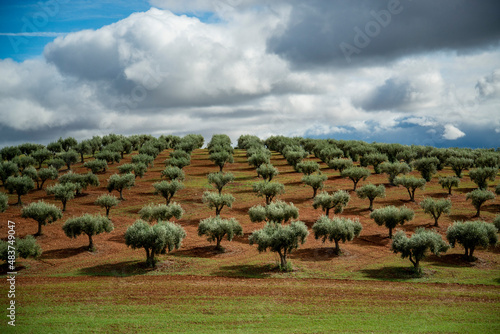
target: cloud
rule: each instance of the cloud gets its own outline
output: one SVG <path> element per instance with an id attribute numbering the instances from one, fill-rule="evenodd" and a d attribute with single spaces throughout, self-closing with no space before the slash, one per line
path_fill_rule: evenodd
<path id="1" fill-rule="evenodd" d="M 450 124 L 446 124 L 444 127 L 444 129 L 443 138 L 449 140 L 455 140 L 457 139 L 466 136 L 464 135 L 466 134 L 456 127 Z"/>
<path id="2" fill-rule="evenodd" d="M 380 0 L 368 1 L 360 0 L 346 1 L 294 0 L 290 19 L 285 29 L 267 42 L 269 50 L 288 59 L 299 67 L 329 64 L 340 66 L 357 66 L 361 64 L 383 63 L 388 60 L 413 54 L 447 50 L 470 51 L 483 46 L 499 46 L 500 21 L 497 14 L 500 10 L 500 3 L 495 0 L 476 1 L 470 0 L 456 1 L 412 0 Z"/>
<path id="3" fill-rule="evenodd" d="M 463 53 L 463 48 L 437 53 L 408 49 L 403 57 L 393 57 L 390 49 L 384 62 L 370 61 L 335 67 L 329 60 L 317 61 L 314 55 L 302 61 L 271 49 L 269 44 L 281 35 L 284 39 L 291 29 L 297 29 L 296 45 L 298 53 L 307 34 L 314 31 L 309 12 L 315 10 L 315 15 L 324 15 L 335 10 L 334 19 L 353 12 L 349 2 L 338 2 L 335 8 L 326 2 L 232 1 L 232 11 L 213 7 L 216 2 L 183 2 L 161 1 L 167 10 L 152 8 L 96 30 L 84 30 L 60 36 L 46 46 L 44 56 L 19 63 L 8 59 L 0 61 L 0 145 L 31 141 L 47 142 L 68 135 L 81 139 L 112 132 L 125 134 L 148 133 L 155 135 L 199 133 L 209 138 L 213 133 L 228 133 L 234 142 L 241 134 L 251 133 L 263 137 L 274 135 L 326 137 L 435 145 L 465 145 L 500 145 L 494 129 L 500 129 L 500 116 L 498 112 L 498 69 L 500 65 L 500 48 L 483 47 L 472 53 Z M 205 20 L 181 13 L 212 9 L 219 20 Z M 366 48 L 366 60 L 379 57 Z M 312 34 L 311 47 L 316 48 L 317 36 Z M 295 21 L 300 11 L 304 21 Z M 490 137 L 481 138 L 481 134 L 494 134 Z M 332 32 L 324 27 L 326 36 Z M 352 21 L 345 29 L 352 29 Z"/>

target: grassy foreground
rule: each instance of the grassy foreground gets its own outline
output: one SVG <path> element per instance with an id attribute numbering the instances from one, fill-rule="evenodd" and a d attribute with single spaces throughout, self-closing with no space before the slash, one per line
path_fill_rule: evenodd
<path id="1" fill-rule="evenodd" d="M 500 289 L 495 286 L 444 284 L 423 284 L 392 282 L 325 280 L 267 279 L 233 279 L 213 277 L 166 276 L 109 277 L 19 278 L 19 288 L 16 299 L 18 306 L 16 328 L 6 328 L 6 322 L 2 320 L 1 333 L 137 333 L 141 332 L 154 333 L 247 333 L 320 333 L 343 332 L 416 333 L 500 333 Z M 6 291 L 1 291 L 1 297 L 6 296 Z"/>

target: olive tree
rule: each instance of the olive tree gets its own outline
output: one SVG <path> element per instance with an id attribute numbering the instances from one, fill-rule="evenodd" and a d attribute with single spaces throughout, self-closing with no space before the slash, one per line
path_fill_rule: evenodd
<path id="1" fill-rule="evenodd" d="M 35 188 L 35 185 L 32 179 L 28 176 L 10 176 L 6 181 L 5 185 L 5 189 L 11 194 L 15 192 L 18 197 L 18 201 L 15 205 L 22 205 L 21 196 L 25 195 L 31 190 Z"/>
<path id="2" fill-rule="evenodd" d="M 259 252 L 264 252 L 268 250 L 279 253 L 280 258 L 280 269 L 283 271 L 288 271 L 288 266 L 287 257 L 293 250 L 298 248 L 300 244 L 304 244 L 306 240 L 308 233 L 306 225 L 300 221 L 294 221 L 287 225 L 276 224 L 271 222 L 266 223 L 264 228 L 255 231 L 250 235 L 249 240 L 250 245 L 256 244 Z"/>
<path id="3" fill-rule="evenodd" d="M 488 180 L 493 181 L 494 181 L 498 172 L 498 168 L 488 167 L 484 167 L 482 168 L 478 168 L 470 170 L 469 175 L 472 181 L 477 184 L 478 188 L 482 190 L 486 190 L 488 186 Z"/>
<path id="4" fill-rule="evenodd" d="M 468 169 L 474 165 L 474 160 L 469 158 L 453 156 L 449 158 L 448 158 L 446 162 L 446 164 L 450 166 L 455 173 L 457 178 L 462 178 L 462 171 Z"/>
<path id="5" fill-rule="evenodd" d="M 440 162 L 438 158 L 434 157 L 428 157 L 424 158 L 418 159 L 412 162 L 413 168 L 418 171 L 419 171 L 422 177 L 423 178 L 428 182 L 430 181 L 432 177 L 437 171 L 437 166 L 438 166 Z"/>
<path id="6" fill-rule="evenodd" d="M 106 217 L 110 217 L 109 216 L 110 209 L 114 206 L 116 206 L 121 202 L 115 196 L 107 194 L 102 194 L 104 195 L 99 196 L 94 203 L 94 204 L 99 206 L 105 208 L 106 212 Z"/>
<path id="7" fill-rule="evenodd" d="M 293 203 L 288 203 L 281 201 L 276 201 L 265 206 L 257 205 L 250 208 L 248 213 L 251 221 L 254 222 L 260 222 L 264 221 L 268 222 L 272 222 L 280 224 L 286 223 L 293 219 L 297 219 L 299 215 L 299 211 L 294 205 Z"/>
<path id="8" fill-rule="evenodd" d="M 381 170 L 380 169 L 380 165 L 385 162 L 389 160 L 386 154 L 378 153 L 370 153 L 365 155 L 360 159 L 360 162 L 361 166 L 365 167 L 371 165 L 375 168 L 374 169 L 375 174 L 380 174 Z"/>
<path id="9" fill-rule="evenodd" d="M 9 241 L 0 240 L 0 260 L 2 260 L 9 264 L 9 271 L 15 271 L 15 263 L 17 259 L 22 258 L 37 258 L 42 254 L 42 250 L 40 246 L 32 235 L 28 235 L 24 238 L 15 238 L 15 240 L 7 240 Z M 12 253 L 12 248 L 14 248 L 14 253 Z"/>
<path id="10" fill-rule="evenodd" d="M 493 223 L 495 227 L 496 227 L 499 232 L 500 230 L 500 215 L 498 215 L 494 218 Z"/>
<path id="11" fill-rule="evenodd" d="M 24 169 L 29 167 L 35 165 L 36 162 L 35 159 L 30 156 L 17 156 L 19 157 L 15 157 L 12 161 L 17 164 L 18 167 L 20 171 L 23 171 Z"/>
<path id="12" fill-rule="evenodd" d="M 460 183 L 460 178 L 456 176 L 447 176 L 445 177 L 440 177 L 438 182 L 441 186 L 443 189 L 447 189 L 448 190 L 448 194 L 451 195 L 452 189 L 454 187 L 458 187 Z"/>
<path id="13" fill-rule="evenodd" d="M 203 235 L 207 236 L 207 240 L 210 242 L 216 241 L 216 250 L 223 250 L 220 244 L 223 238 L 226 236 L 228 241 L 232 241 L 235 236 L 243 236 L 243 230 L 241 226 L 237 220 L 233 218 L 227 219 L 222 219 L 219 215 L 214 218 L 212 217 L 201 220 L 198 227 L 198 235 L 203 237 Z"/>
<path id="14" fill-rule="evenodd" d="M 448 199 L 444 199 L 436 200 L 430 197 L 426 197 L 423 201 L 419 203 L 420 207 L 423 209 L 424 213 L 430 214 L 434 219 L 434 226 L 438 227 L 438 220 L 442 214 L 449 214 L 452 206 L 452 202 Z"/>
<path id="15" fill-rule="evenodd" d="M 219 167 L 221 173 L 226 163 L 233 163 L 234 161 L 233 155 L 232 153 L 228 151 L 223 150 L 221 151 L 214 152 L 210 154 L 209 158 L 215 165 Z"/>
<path id="16" fill-rule="evenodd" d="M 323 244 L 326 240 L 335 242 L 335 254 L 341 254 L 339 243 L 341 240 L 344 244 L 347 241 L 351 241 L 360 234 L 362 227 L 359 221 L 341 217 L 335 217 L 331 219 L 327 216 L 321 216 L 314 224 L 312 228 L 315 238 L 318 239 L 322 238 Z"/>
<path id="17" fill-rule="evenodd" d="M 235 200 L 234 196 L 230 194 L 224 194 L 213 192 L 205 191 L 202 197 L 202 201 L 211 209 L 215 209 L 215 214 L 216 216 L 220 215 L 222 209 L 226 206 L 229 208 L 232 208 L 232 205 Z"/>
<path id="18" fill-rule="evenodd" d="M 107 162 L 108 163 L 112 164 L 116 162 L 118 163 L 121 161 L 121 157 L 119 153 L 117 152 L 112 151 L 108 150 L 103 150 L 95 154 L 95 158 L 98 160 L 103 160 Z"/>
<path id="19" fill-rule="evenodd" d="M 354 186 L 353 190 L 355 191 L 358 183 L 361 180 L 366 180 L 366 179 L 371 173 L 367 169 L 360 167 L 353 167 L 346 169 L 341 172 L 341 177 L 345 178 L 346 177 L 352 180 L 354 184 Z"/>
<path id="20" fill-rule="evenodd" d="M 475 216 L 473 217 L 480 217 L 480 211 L 481 207 L 485 202 L 489 200 L 493 200 L 496 196 L 490 191 L 486 190 L 476 189 L 471 192 L 467 193 L 466 198 L 466 200 L 471 200 L 472 204 L 477 211 Z"/>
<path id="21" fill-rule="evenodd" d="M 116 174 L 112 175 L 108 180 L 107 189 L 110 193 L 114 190 L 118 191 L 120 195 L 119 199 L 124 201 L 123 195 L 123 191 L 124 189 L 128 189 L 135 185 L 135 176 L 131 173 L 129 174 L 120 175 Z"/>
<path id="22" fill-rule="evenodd" d="M 21 216 L 24 218 L 29 218 L 35 220 L 38 224 L 38 230 L 35 236 L 39 236 L 42 235 L 42 226 L 45 225 L 50 224 L 63 217 L 61 210 L 54 205 L 46 203 L 43 201 L 38 202 L 34 202 L 25 207 L 21 211 Z"/>
<path id="23" fill-rule="evenodd" d="M 400 230 L 395 233 L 391 246 L 391 250 L 395 253 L 401 253 L 402 258 L 408 258 L 413 265 L 415 270 L 420 271 L 420 261 L 425 257 L 427 252 L 430 251 L 436 255 L 445 252 L 449 249 L 449 245 L 442 239 L 441 235 L 434 231 L 423 229 L 425 228 L 418 228 L 412 236 L 408 238 L 405 232 Z"/>
<path id="24" fill-rule="evenodd" d="M 108 167 L 107 161 L 105 160 L 96 159 L 94 160 L 88 161 L 84 163 L 84 167 L 88 168 L 93 174 L 102 173 L 106 171 Z"/>
<path id="25" fill-rule="evenodd" d="M 58 175 L 58 171 L 53 167 L 49 167 L 47 168 L 40 168 L 37 173 L 37 181 L 36 179 L 37 185 L 37 189 L 39 190 L 43 189 L 43 187 L 44 183 L 48 180 L 53 180 L 57 179 Z"/>
<path id="26" fill-rule="evenodd" d="M 80 156 L 80 162 L 82 163 L 86 162 L 84 160 L 84 156 L 85 154 L 89 154 L 92 152 L 91 147 L 89 143 L 90 142 L 85 140 L 83 141 L 82 141 L 75 146 L 74 149 Z"/>
<path id="27" fill-rule="evenodd" d="M 83 234 L 87 235 L 89 239 L 89 244 L 88 248 L 91 252 L 95 251 L 93 240 L 92 236 L 105 232 L 111 232 L 114 228 L 112 222 L 106 217 L 99 215 L 84 214 L 84 215 L 77 217 L 71 218 L 66 221 L 62 228 L 65 234 L 70 238 L 75 238 Z"/>
<path id="28" fill-rule="evenodd" d="M 476 247 L 482 247 L 486 248 L 490 245 L 495 246 L 498 240 L 497 229 L 493 224 L 482 221 L 467 221 L 465 222 L 454 222 L 447 230 L 446 237 L 451 247 L 455 247 L 457 243 L 462 245 L 465 250 L 465 257 L 469 260 L 474 260 L 473 254 Z"/>
<path id="29" fill-rule="evenodd" d="M 154 159 L 152 156 L 144 154 L 138 154 L 133 156 L 132 157 L 131 161 L 133 164 L 137 164 L 141 163 L 144 164 L 148 167 L 153 167 L 154 165 Z"/>
<path id="30" fill-rule="evenodd" d="M 417 178 L 413 176 L 399 176 L 394 179 L 394 184 L 398 186 L 400 185 L 407 189 L 408 193 L 410 197 L 410 201 L 414 202 L 415 200 L 415 192 L 418 188 L 424 190 L 426 182 L 425 179 L 421 178 Z"/>
<path id="31" fill-rule="evenodd" d="M 296 171 L 302 173 L 307 176 L 319 171 L 320 168 L 318 163 L 314 161 L 303 161 L 298 163 L 295 167 Z"/>
<path id="32" fill-rule="evenodd" d="M 175 180 L 182 181 L 185 179 L 185 175 L 184 171 L 180 168 L 175 166 L 168 166 L 161 172 L 161 176 L 166 178 L 171 181 Z"/>
<path id="33" fill-rule="evenodd" d="M 350 159 L 345 159 L 337 158 L 331 160 L 327 163 L 330 169 L 337 170 L 341 173 L 346 169 L 353 167 L 353 161 L 349 158 Z"/>
<path id="34" fill-rule="evenodd" d="M 64 165 L 65 167 L 65 163 L 62 159 L 58 158 L 52 158 L 54 159 L 50 159 L 47 163 L 48 168 L 49 167 L 53 167 L 57 170 L 59 171 Z"/>
<path id="35" fill-rule="evenodd" d="M 8 196 L 5 194 L 0 192 L 0 212 L 5 212 L 7 210 L 8 206 Z"/>
<path id="36" fill-rule="evenodd" d="M 62 184 L 69 183 L 74 183 L 77 187 L 76 191 L 76 195 L 81 195 L 82 191 L 87 189 L 88 186 L 99 186 L 100 184 L 99 180 L 97 176 L 91 172 L 89 172 L 86 174 L 81 174 L 73 173 L 71 171 L 59 177 L 58 181 Z"/>
<path id="37" fill-rule="evenodd" d="M 255 168 L 258 168 L 264 164 L 269 164 L 270 162 L 270 154 L 267 153 L 268 151 L 261 149 L 248 157 L 248 163 Z"/>
<path id="38" fill-rule="evenodd" d="M 215 173 L 209 173 L 207 177 L 208 178 L 208 182 L 210 183 L 218 190 L 219 194 L 221 194 L 224 186 L 234 181 L 235 177 L 232 173 L 226 173 L 219 172 Z"/>
<path id="39" fill-rule="evenodd" d="M 126 229 L 125 236 L 125 244 L 133 249 L 144 248 L 147 256 L 146 264 L 151 267 L 156 267 L 156 255 L 165 253 L 181 247 L 182 240 L 185 238 L 186 234 L 184 230 L 180 225 L 170 222 L 161 222 L 152 226 L 140 219 Z"/>
<path id="40" fill-rule="evenodd" d="M 369 198 L 369 204 L 370 202 L 368 210 L 373 211 L 373 202 L 377 197 L 384 198 L 385 198 L 385 187 L 382 185 L 376 186 L 370 183 L 370 184 L 365 185 L 360 188 L 356 190 L 356 193 L 359 198 L 364 199 Z"/>
<path id="41" fill-rule="evenodd" d="M 330 194 L 327 192 L 322 192 L 314 198 L 313 205 L 314 209 L 321 207 L 322 210 L 325 211 L 325 215 L 328 216 L 331 209 L 334 209 L 334 213 L 338 214 L 342 212 L 343 210 L 348 204 L 350 200 L 350 194 L 343 190 L 338 190 L 337 192 Z"/>
<path id="42" fill-rule="evenodd" d="M 374 220 L 377 225 L 387 227 L 389 230 L 389 238 L 392 238 L 392 234 L 393 230 L 398 224 L 402 225 L 406 222 L 412 220 L 414 216 L 414 211 L 404 206 L 399 208 L 392 206 L 387 206 L 382 208 L 374 210 L 370 215 L 370 218 Z"/>
<path id="43" fill-rule="evenodd" d="M 253 191 L 257 193 L 257 196 L 261 197 L 265 197 L 266 203 L 266 205 L 270 204 L 273 199 L 278 195 L 282 194 L 285 192 L 283 184 L 276 182 L 261 181 L 261 182 L 252 183 Z"/>
<path id="44" fill-rule="evenodd" d="M 48 149 L 44 148 L 42 149 L 36 150 L 35 152 L 31 153 L 31 157 L 38 163 L 38 168 L 41 168 L 43 163 L 44 162 L 52 157 L 52 154 Z"/>
<path id="45" fill-rule="evenodd" d="M 157 222 L 164 221 L 168 221 L 172 218 L 181 219 L 184 213 L 184 211 L 180 205 L 174 202 L 167 205 L 161 204 L 156 205 L 152 204 L 145 206 L 139 211 L 140 218 L 146 221 L 151 222 L 155 221 Z"/>
<path id="46" fill-rule="evenodd" d="M 266 164 L 263 164 L 257 168 L 257 172 L 258 176 L 262 177 L 265 181 L 272 181 L 273 178 L 279 174 L 279 173 L 278 169 L 273 166 L 273 165 L 269 163 L 264 163 Z"/>
<path id="47" fill-rule="evenodd" d="M 390 184 L 394 186 L 394 179 L 400 174 L 406 174 L 410 172 L 411 170 L 410 166 L 407 163 L 403 162 L 385 162 L 379 165 L 380 172 L 387 174 Z"/>
<path id="48" fill-rule="evenodd" d="M 6 186 L 5 185 L 6 181 L 10 176 L 16 176 L 19 171 L 18 165 L 13 162 L 9 161 L 0 161 L 0 180 L 2 181 L 2 185 Z"/>
<path id="49" fill-rule="evenodd" d="M 78 155 L 76 151 L 71 150 L 69 151 L 63 152 L 59 154 L 58 153 L 58 158 L 62 159 L 65 163 L 67 167 L 68 170 L 71 170 L 71 165 L 72 165 L 78 162 Z"/>
<path id="50" fill-rule="evenodd" d="M 62 212 L 63 211 L 64 213 L 66 210 L 67 201 L 71 200 L 75 197 L 75 193 L 77 189 L 77 185 L 69 182 L 70 183 L 61 184 L 57 184 L 47 188 L 46 191 L 48 195 L 54 195 L 56 199 L 61 201 L 63 206 Z"/>
<path id="51" fill-rule="evenodd" d="M 321 174 L 321 172 L 317 173 L 319 174 L 306 175 L 302 178 L 302 182 L 309 186 L 313 188 L 313 194 L 312 198 L 315 198 L 319 189 L 323 189 L 324 185 L 324 182 L 329 178 L 325 175 Z"/>
<path id="52" fill-rule="evenodd" d="M 153 192 L 157 195 L 160 195 L 166 199 L 166 204 L 168 205 L 173 197 L 177 192 L 178 191 L 184 188 L 184 186 L 180 181 L 174 180 L 169 182 L 165 181 L 158 182 L 153 184 L 154 189 L 155 187 L 155 192 Z"/>

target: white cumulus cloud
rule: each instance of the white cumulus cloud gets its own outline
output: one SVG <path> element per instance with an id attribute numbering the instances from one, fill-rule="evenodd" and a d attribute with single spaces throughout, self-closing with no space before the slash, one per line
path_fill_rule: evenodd
<path id="1" fill-rule="evenodd" d="M 456 127 L 450 124 L 446 124 L 444 127 L 444 129 L 443 138 L 449 140 L 455 140 L 462 137 L 466 135 L 465 133 Z"/>

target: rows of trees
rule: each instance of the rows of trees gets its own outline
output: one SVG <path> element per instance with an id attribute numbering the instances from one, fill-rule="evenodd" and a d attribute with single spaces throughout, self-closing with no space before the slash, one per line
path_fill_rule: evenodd
<path id="1" fill-rule="evenodd" d="M 500 164 L 500 153 L 489 150 L 443 149 L 393 144 L 371 144 L 353 141 L 317 140 L 276 136 L 263 141 L 257 137 L 249 135 L 238 138 L 238 148 L 245 149 L 248 161 L 262 180 L 251 185 L 256 195 L 265 198 L 265 204 L 252 207 L 248 212 L 251 222 L 265 222 L 265 226 L 250 233 L 249 244 L 256 244 L 259 251 L 269 250 L 280 254 L 280 268 L 284 270 L 291 268 L 286 259 L 291 252 L 305 242 L 309 233 L 305 224 L 298 219 L 298 210 L 293 204 L 280 201 L 276 198 L 285 192 L 284 184 L 272 180 L 280 173 L 271 163 L 272 151 L 279 152 L 295 171 L 303 174 L 302 182 L 312 188 L 313 207 L 322 209 L 325 213 L 311 226 L 315 238 L 335 242 L 335 252 L 341 253 L 339 243 L 353 240 L 362 230 L 361 222 L 338 216 L 330 218 L 330 210 L 339 215 L 349 203 L 350 195 L 347 191 L 321 192 L 327 179 L 317 162 L 307 159 L 312 154 L 334 170 L 338 170 L 341 177 L 350 179 L 353 183 L 353 192 L 360 198 L 369 200 L 370 217 L 377 224 L 388 228 L 393 251 L 409 259 L 416 269 L 428 250 L 438 255 L 459 243 L 465 248 L 465 256 L 471 260 L 475 247 L 493 245 L 497 242 L 497 226 L 480 221 L 458 222 L 449 227 L 446 234 L 449 244 L 445 243 L 438 233 L 420 228 L 411 237 L 399 230 L 393 237 L 393 229 L 413 219 L 414 213 L 410 208 L 389 206 L 374 209 L 373 204 L 376 199 L 386 197 L 385 185 L 364 184 L 358 188 L 358 183 L 369 178 L 371 174 L 367 167 L 372 166 L 375 174 L 386 173 L 390 185 L 406 187 L 411 201 L 415 201 L 415 191 L 424 190 L 426 184 L 444 167 L 449 166 L 456 175 L 439 178 L 439 184 L 451 194 L 453 187 L 458 187 L 466 169 L 477 188 L 466 195 L 476 209 L 476 217 L 480 217 L 480 210 L 484 203 L 495 198 L 494 193 L 488 190 L 488 183 L 495 180 Z M 125 155 L 137 151 L 129 163 L 117 166 L 118 173 L 109 177 L 105 186 L 109 192 L 118 191 L 119 197 L 103 194 L 94 203 L 105 209 L 106 216 L 88 214 L 68 219 L 63 226 L 64 233 L 72 239 L 85 233 L 89 239 L 89 250 L 95 250 L 92 236 L 114 230 L 109 218 L 110 210 L 124 200 L 123 191 L 134 186 L 136 178 L 142 178 L 163 150 L 172 149 L 160 177 L 167 179 L 153 184 L 154 192 L 166 200 L 165 204 L 144 206 L 139 212 L 140 219 L 127 229 L 125 236 L 126 244 L 133 248 L 145 248 L 148 265 L 155 266 L 157 255 L 179 248 L 186 233 L 180 225 L 170 221 L 173 217 L 180 220 L 184 212 L 180 205 L 171 201 L 177 192 L 184 188 L 185 173 L 182 169 L 190 164 L 192 151 L 203 146 L 203 137 L 198 135 L 153 137 L 149 136 L 123 136 L 111 134 L 78 142 L 73 138 L 60 139 L 48 145 L 25 144 L 0 150 L 0 178 L 5 191 L 18 194 L 17 204 L 22 206 L 22 196 L 35 189 L 42 189 L 47 180 L 56 180 L 45 192 L 62 203 L 62 210 L 40 200 L 22 208 L 22 217 L 32 219 L 38 223 L 37 236 L 42 234 L 42 226 L 61 219 L 69 201 L 83 194 L 88 187 L 100 186 L 98 175 L 106 171 L 110 164 L 119 163 Z M 227 135 L 214 135 L 207 146 L 210 160 L 219 168 L 219 172 L 206 174 L 208 182 L 216 190 L 203 192 L 202 202 L 215 211 L 215 216 L 200 220 L 197 233 L 215 244 L 216 249 L 222 251 L 221 241 L 243 235 L 243 230 L 236 218 L 221 218 L 224 207 L 231 208 L 235 200 L 234 196 L 223 189 L 236 179 L 232 173 L 223 172 L 224 167 L 234 162 L 231 140 Z M 433 218 L 435 227 L 441 215 L 450 213 L 452 203 L 449 199 L 437 200 L 428 197 L 419 203 L 424 212 Z M 85 174 L 72 173 L 72 167 L 79 162 L 90 171 Z M 0 211 L 5 211 L 8 204 L 8 197 L 0 192 Z M 405 175 L 413 170 L 418 171 L 421 177 Z M 494 191 L 500 193 L 500 184 Z M 494 224 L 500 225 L 498 216 Z M 61 173 L 63 166 L 68 171 Z"/>

